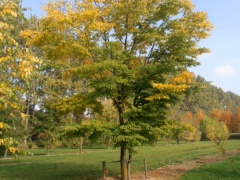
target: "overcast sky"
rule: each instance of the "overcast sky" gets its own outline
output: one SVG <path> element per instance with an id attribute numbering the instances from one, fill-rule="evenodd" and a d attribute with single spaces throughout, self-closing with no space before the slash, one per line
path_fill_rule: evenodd
<path id="1" fill-rule="evenodd" d="M 239 95 L 240 95 L 240 29 L 240 19 L 239 21 L 240 13 L 239 9 L 240 5 L 240 0 L 192 0 L 192 3 L 196 5 L 195 10 L 200 11 L 204 11 L 208 13 L 209 19 L 215 27 L 215 29 L 212 33 L 212 36 L 207 39 L 200 42 L 199 46 L 203 46 L 209 48 L 211 51 L 211 53 L 203 55 L 199 57 L 199 61 L 201 62 L 201 66 L 196 67 L 191 69 L 195 74 L 204 77 L 207 81 L 211 81 L 213 85 L 221 88 L 225 91 L 230 91 Z M 40 7 L 45 5 L 48 0 L 23 0 L 23 6 L 32 8 L 32 12 L 29 12 L 28 15 L 31 13 L 40 16 L 44 15 L 44 13 Z"/>

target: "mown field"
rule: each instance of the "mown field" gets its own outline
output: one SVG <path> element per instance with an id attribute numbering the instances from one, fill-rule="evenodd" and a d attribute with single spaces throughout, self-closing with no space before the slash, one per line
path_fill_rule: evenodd
<path id="1" fill-rule="evenodd" d="M 82 154 L 78 154 L 78 149 L 52 149 L 49 156 L 46 155 L 46 149 L 32 149 L 28 150 L 35 155 L 33 156 L 21 156 L 19 161 L 12 158 L 4 159 L 0 159 L 0 180 L 17 180 L 22 179 L 26 180 L 49 179 L 53 180 L 58 179 L 80 179 L 87 180 L 100 178 L 102 173 L 102 161 L 106 161 L 107 163 L 108 176 L 118 176 L 120 171 L 119 168 L 119 149 L 107 149 L 94 147 L 96 148 L 85 148 Z M 144 170 L 144 159 L 147 159 L 148 170 L 152 170 L 168 164 L 177 163 L 202 157 L 202 156 L 220 153 L 218 149 L 214 146 L 212 142 L 195 142 L 193 143 L 189 143 L 177 145 L 177 144 L 166 145 L 166 143 L 160 143 L 155 146 L 145 146 L 136 148 L 137 153 L 133 154 L 133 159 L 131 172 L 142 171 Z M 226 150 L 239 149 L 240 145 L 239 140 L 230 140 L 225 143 Z"/>

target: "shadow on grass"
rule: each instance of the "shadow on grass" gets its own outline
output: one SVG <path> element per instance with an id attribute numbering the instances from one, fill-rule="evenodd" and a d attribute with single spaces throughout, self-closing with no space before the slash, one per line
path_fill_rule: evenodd
<path id="1" fill-rule="evenodd" d="M 102 172 L 101 167 L 101 163 L 97 164 L 77 164 L 60 162 L 58 163 L 48 163 L 42 162 L 44 163 L 37 162 L 39 163 L 23 164 L 19 163 L 14 166 L 11 166 L 11 168 L 2 166 L 1 168 L 0 179 L 5 179 L 18 180 L 22 179 L 27 180 L 45 180 L 49 179 L 54 180 L 61 180 L 59 179 L 68 180 L 95 180 L 101 178 Z M 112 172 L 115 174 L 118 172 Z"/>

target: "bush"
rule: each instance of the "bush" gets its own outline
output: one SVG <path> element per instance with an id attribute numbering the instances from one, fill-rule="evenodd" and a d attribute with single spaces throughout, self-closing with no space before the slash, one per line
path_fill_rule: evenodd
<path id="1" fill-rule="evenodd" d="M 33 145 L 32 143 L 29 143 L 28 146 L 29 149 L 32 149 Z"/>
<path id="2" fill-rule="evenodd" d="M 229 139 L 240 139 L 240 133 L 230 133 L 230 135 Z"/>

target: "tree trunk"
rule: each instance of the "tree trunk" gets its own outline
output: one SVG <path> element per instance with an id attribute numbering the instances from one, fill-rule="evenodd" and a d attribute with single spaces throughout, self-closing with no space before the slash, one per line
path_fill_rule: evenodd
<path id="1" fill-rule="evenodd" d="M 168 139 L 167 142 L 169 147 L 171 140 Z"/>
<path id="2" fill-rule="evenodd" d="M 126 143 L 122 143 L 121 148 L 120 158 L 121 170 L 121 180 L 127 180 L 127 166 L 126 153 L 127 155 L 126 151 L 127 153 Z"/>
<path id="3" fill-rule="evenodd" d="M 23 144 L 24 148 L 27 148 L 27 137 L 28 136 L 24 135 L 24 140 Z"/>
<path id="4" fill-rule="evenodd" d="M 118 89 L 118 97 L 116 102 L 115 100 L 115 104 L 118 110 L 119 120 L 119 126 L 121 126 L 125 125 L 124 118 L 123 116 L 125 107 L 124 106 L 124 99 L 125 101 L 124 94 L 124 85 L 120 85 L 122 86 Z M 127 142 L 122 141 L 120 145 L 121 149 L 120 155 L 120 159 L 121 175 L 121 180 L 127 180 L 127 157 L 126 159 L 127 151 Z"/>
<path id="5" fill-rule="evenodd" d="M 8 147 L 6 150 L 5 148 L 4 154 L 4 158 L 7 158 L 8 151 Z"/>
<path id="6" fill-rule="evenodd" d="M 80 137 L 79 144 L 79 152 L 81 155 L 82 151 L 83 141 L 83 137 Z"/>
<path id="7" fill-rule="evenodd" d="M 177 137 L 177 142 L 178 146 L 180 143 L 180 139 L 181 138 Z"/>
<path id="8" fill-rule="evenodd" d="M 51 139 L 47 140 L 47 155 L 50 155 L 50 150 L 52 146 L 51 147 L 52 143 L 52 139 L 50 138 Z"/>
<path id="9" fill-rule="evenodd" d="M 27 96 L 26 103 L 26 109 L 25 114 L 28 116 L 23 118 L 26 118 L 24 119 L 25 121 L 25 125 L 24 129 L 25 133 L 24 138 L 24 148 L 27 148 L 27 144 L 28 132 L 28 121 L 29 119 L 28 120 L 29 116 L 30 100 L 30 93 L 29 91 Z"/>
<path id="10" fill-rule="evenodd" d="M 48 145 L 47 148 L 47 156 L 49 156 L 50 155 L 49 150 L 50 149 Z"/>

